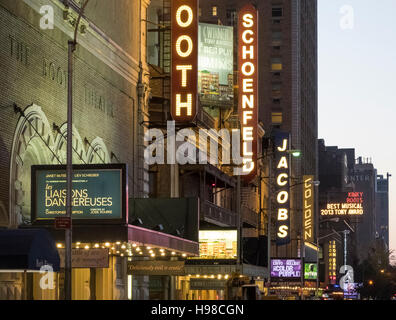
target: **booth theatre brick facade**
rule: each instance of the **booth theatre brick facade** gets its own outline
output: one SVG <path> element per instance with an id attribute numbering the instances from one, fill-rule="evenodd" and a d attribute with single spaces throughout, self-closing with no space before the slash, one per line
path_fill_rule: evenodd
<path id="1" fill-rule="evenodd" d="M 32 221 L 31 194 L 31 166 L 36 165 L 58 165 L 66 163 L 68 54 L 67 43 L 73 36 L 75 24 L 80 11 L 82 1 L 72 0 L 0 0 L 0 7 L 0 125 L 0 228 L 24 230 L 41 227 L 51 232 L 54 244 L 60 249 L 64 247 L 64 231 L 54 231 L 54 221 L 38 226 Z M 87 6 L 78 29 L 78 43 L 73 62 L 74 69 L 73 86 L 73 163 L 82 165 L 101 164 L 125 164 L 128 169 L 126 199 L 148 197 L 148 168 L 144 163 L 144 123 L 147 119 L 147 105 L 149 93 L 145 43 L 146 29 L 146 11 L 149 1 L 140 0 L 92 1 Z M 127 262 L 138 248 L 147 257 L 145 250 L 153 250 L 178 257 L 192 255 L 198 251 L 197 243 L 146 228 L 129 225 L 126 217 L 125 223 L 115 226 L 101 225 L 96 227 L 94 222 L 81 228 L 73 221 L 73 249 L 104 249 L 109 256 L 107 268 L 92 267 L 73 268 L 73 299 L 137 299 L 147 299 L 149 290 L 148 277 L 127 275 Z M 21 269 L 14 272 L 0 273 L 0 299 L 62 299 L 63 273 L 56 273 L 54 290 L 41 290 L 37 273 L 20 273 Z M 10 237 L 15 237 L 15 233 L 9 233 Z"/>

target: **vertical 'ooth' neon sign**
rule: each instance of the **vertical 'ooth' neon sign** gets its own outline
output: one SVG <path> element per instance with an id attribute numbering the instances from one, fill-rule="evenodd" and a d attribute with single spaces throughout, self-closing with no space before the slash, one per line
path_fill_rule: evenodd
<path id="1" fill-rule="evenodd" d="M 276 165 L 275 174 L 276 182 L 275 180 L 276 190 L 276 210 L 277 214 L 276 235 L 276 243 L 279 245 L 289 244 L 290 240 L 290 166 L 289 164 L 290 160 L 290 156 L 288 152 L 290 148 L 289 143 L 289 133 L 281 132 L 277 132 L 275 135 L 275 155 Z"/>
<path id="2" fill-rule="evenodd" d="M 197 78 L 198 74 L 198 0 L 172 0 L 172 30 L 171 34 L 172 52 L 172 71 L 171 75 L 172 79 L 171 96 L 171 114 L 173 119 L 178 122 L 189 122 L 193 121 L 197 113 L 197 88 L 198 82 Z"/>
<path id="3" fill-rule="evenodd" d="M 258 16 L 257 11 L 254 6 L 249 4 L 243 7 L 239 13 L 239 22 L 238 26 L 239 30 L 238 43 L 239 48 L 238 53 L 238 76 L 239 98 L 239 111 L 242 135 L 242 149 L 243 165 L 242 172 L 246 180 L 251 180 L 257 174 L 257 137 L 258 115 L 258 96 L 257 94 L 258 82 Z"/>

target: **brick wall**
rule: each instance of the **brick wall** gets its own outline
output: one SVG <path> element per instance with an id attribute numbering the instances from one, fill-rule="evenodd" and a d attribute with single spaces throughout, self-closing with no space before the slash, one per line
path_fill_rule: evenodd
<path id="1" fill-rule="evenodd" d="M 60 30 L 39 30 L 39 15 L 32 9 L 21 1 L 0 0 L 0 7 L 0 172 L 0 201 L 9 211 L 9 191 L 11 151 L 15 131 L 20 115 L 15 113 L 12 107 L 14 103 L 23 109 L 32 104 L 40 106 L 52 128 L 53 123 L 60 126 L 66 122 L 67 100 L 67 36 Z M 138 127 L 135 108 L 139 106 L 136 95 L 136 84 L 129 81 L 82 47 L 78 46 L 75 59 L 74 90 L 74 125 L 82 139 L 86 138 L 91 143 L 96 137 L 102 138 L 110 154 L 114 152 L 113 162 L 127 163 L 130 168 L 130 190 L 134 189 L 131 185 L 137 183 L 133 181 L 134 156 L 134 132 Z M 121 33 L 125 27 L 137 28 L 136 19 L 131 15 L 126 22 L 120 25 Z M 131 49 L 128 54 L 137 59 L 137 51 Z M 131 44 L 123 37 L 119 41 Z M 52 133 L 55 138 L 57 134 L 53 129 Z M 126 2 L 122 2 L 127 10 Z M 131 48 L 128 44 L 126 51 Z M 133 8 L 136 1 L 131 4 Z M 111 33 L 115 34 L 114 28 Z M 28 188 L 25 184 L 24 189 Z"/>

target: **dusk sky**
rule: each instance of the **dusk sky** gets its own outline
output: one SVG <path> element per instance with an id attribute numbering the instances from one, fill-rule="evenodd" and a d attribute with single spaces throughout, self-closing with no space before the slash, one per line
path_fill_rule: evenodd
<path id="1" fill-rule="evenodd" d="M 396 31 L 396 0 L 390 0 L 319 0 L 319 128 L 319 137 L 325 139 L 326 145 L 336 145 L 343 148 L 356 148 L 356 156 L 371 158 L 380 175 L 388 172 L 394 176 L 390 178 L 390 249 L 396 249 L 396 147 L 395 139 L 396 121 Z M 346 18 L 347 12 L 352 13 Z"/>

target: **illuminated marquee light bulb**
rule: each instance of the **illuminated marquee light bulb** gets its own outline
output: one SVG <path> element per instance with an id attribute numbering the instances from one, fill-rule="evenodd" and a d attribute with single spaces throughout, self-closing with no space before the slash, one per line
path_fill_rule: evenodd
<path id="1" fill-rule="evenodd" d="M 192 8 L 187 5 L 183 5 L 179 7 L 176 13 L 176 18 L 177 24 L 181 27 L 185 28 L 189 26 L 190 26 L 193 21 L 193 12 Z M 188 17 L 186 21 L 184 22 L 182 21 L 181 16 L 183 11 L 186 11 L 188 15 Z"/>
<path id="2" fill-rule="evenodd" d="M 281 168 L 288 169 L 288 162 L 286 157 L 281 157 L 281 158 L 277 167 L 277 169 L 283 169 Z"/>
<path id="3" fill-rule="evenodd" d="M 182 87 L 187 87 L 187 71 L 192 70 L 192 65 L 178 65 L 177 67 L 176 65 L 176 70 L 181 71 L 182 71 Z"/>
<path id="4" fill-rule="evenodd" d="M 243 46 L 242 48 L 242 52 L 243 60 L 244 60 L 248 59 L 248 55 L 249 56 L 249 60 L 250 59 L 254 59 L 254 46 L 249 46 L 249 49 L 246 48 L 248 48 L 247 46 Z"/>
<path id="5" fill-rule="evenodd" d="M 242 66 L 241 70 L 243 74 L 243 75 L 248 76 L 252 76 L 255 72 L 255 67 L 253 63 L 249 62 L 245 62 Z M 249 71 L 247 71 L 247 66 L 249 69 Z"/>
<path id="6" fill-rule="evenodd" d="M 280 238 L 286 238 L 288 236 L 288 232 L 289 228 L 287 225 L 281 225 L 280 227 L 279 225 L 277 236 Z"/>
<path id="7" fill-rule="evenodd" d="M 242 169 L 244 173 L 249 173 L 255 168 L 255 164 L 252 159 L 248 158 L 243 158 L 243 162 L 244 164 Z"/>
<path id="8" fill-rule="evenodd" d="M 247 95 L 243 95 L 242 98 L 242 109 L 248 109 L 246 108 L 254 109 L 254 96 L 253 94 L 248 97 Z"/>
<path id="9" fill-rule="evenodd" d="M 253 156 L 253 152 L 251 151 L 252 149 L 252 145 L 250 141 L 244 141 L 243 144 L 243 153 L 244 157 L 246 157 Z"/>
<path id="10" fill-rule="evenodd" d="M 191 37 L 190 37 L 186 35 L 183 35 L 179 37 L 176 42 L 176 51 L 179 56 L 185 58 L 191 55 L 191 54 L 193 50 L 193 43 Z M 183 52 L 181 48 L 181 43 L 184 41 L 188 42 L 187 43 L 187 50 Z"/>
<path id="11" fill-rule="evenodd" d="M 254 36 L 253 38 L 254 32 L 251 30 L 245 30 L 242 34 L 242 41 L 246 44 L 250 44 L 254 42 Z M 247 36 L 248 34 L 252 36 L 248 39 Z"/>
<path id="12" fill-rule="evenodd" d="M 276 149 L 280 152 L 285 152 L 287 149 L 288 144 L 288 140 L 286 139 L 284 139 L 282 143 L 282 146 L 280 146 Z"/>
<path id="13" fill-rule="evenodd" d="M 245 28 L 250 28 L 254 26 L 254 18 L 252 14 L 248 13 L 247 13 L 243 15 L 243 23 L 242 23 Z"/>
<path id="14" fill-rule="evenodd" d="M 285 173 L 281 173 L 277 178 L 277 183 L 279 186 L 283 186 L 287 185 L 288 181 L 287 182 L 288 176 L 289 175 Z"/>
<path id="15" fill-rule="evenodd" d="M 181 94 L 176 94 L 176 116 L 181 116 L 181 110 L 182 108 L 186 108 L 187 110 L 187 115 L 190 116 L 192 115 L 192 104 L 193 98 L 192 94 L 187 94 L 187 102 L 181 102 Z"/>
<path id="16" fill-rule="evenodd" d="M 252 127 L 244 127 L 242 130 L 242 136 L 244 141 L 252 141 L 254 140 L 253 136 L 253 132 L 254 128 Z"/>
<path id="17" fill-rule="evenodd" d="M 253 118 L 253 111 L 244 111 L 243 114 L 243 125 L 247 125 L 248 120 L 252 120 Z"/>

